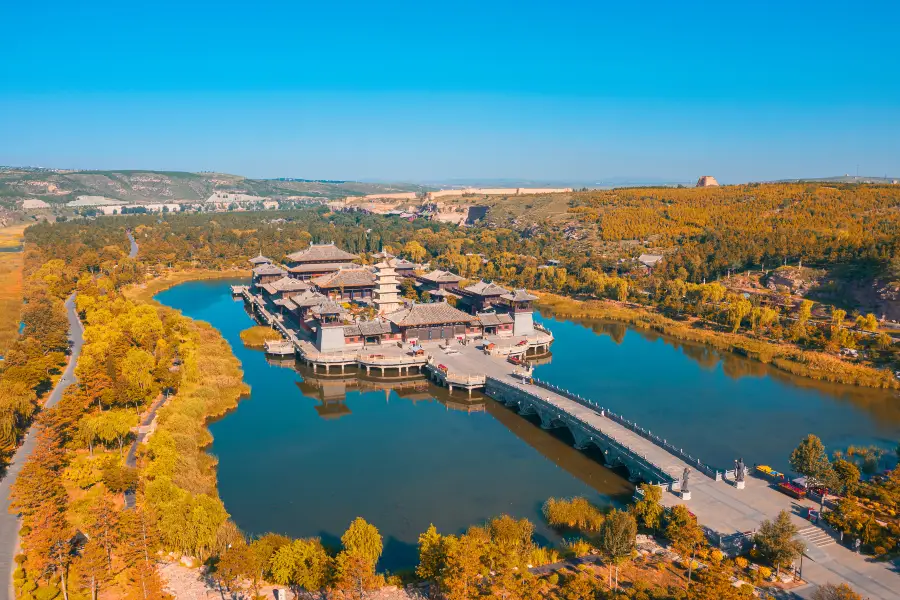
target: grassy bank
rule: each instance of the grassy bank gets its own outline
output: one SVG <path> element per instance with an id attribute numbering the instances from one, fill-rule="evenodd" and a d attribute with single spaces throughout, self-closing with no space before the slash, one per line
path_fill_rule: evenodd
<path id="1" fill-rule="evenodd" d="M 24 251 L 1 251 L 0 256 L 0 356 L 4 356 L 12 343 L 17 337 L 23 299 L 23 283 Z M 25 225 L 19 225 L 0 229 L 0 248 L 14 248 L 20 245 Z"/>
<path id="2" fill-rule="evenodd" d="M 643 308 L 631 308 L 612 301 L 596 300 L 582 301 L 551 294 L 542 294 L 537 304 L 539 308 L 561 318 L 591 318 L 618 321 L 637 327 L 655 331 L 677 339 L 710 345 L 720 350 L 732 352 L 772 365 L 791 374 L 830 382 L 877 388 L 900 389 L 900 382 L 889 372 L 866 366 L 851 364 L 822 352 L 804 350 L 791 346 L 748 337 L 744 335 L 697 328 L 671 319 Z"/>
<path id="3" fill-rule="evenodd" d="M 268 326 L 257 325 L 244 330 L 240 332 L 240 337 L 245 346 L 249 348 L 260 348 L 264 347 L 266 341 L 275 341 L 283 339 L 281 334 Z"/>
<path id="4" fill-rule="evenodd" d="M 156 294 L 175 286 L 190 281 L 238 278 L 250 278 L 250 271 L 242 269 L 226 270 L 195 269 L 173 271 L 152 279 L 140 285 L 132 287 L 124 291 L 125 296 L 136 302 L 149 302 Z"/>

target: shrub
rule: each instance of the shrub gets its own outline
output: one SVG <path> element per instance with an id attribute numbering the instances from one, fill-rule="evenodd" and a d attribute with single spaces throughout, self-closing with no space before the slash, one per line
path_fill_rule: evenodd
<path id="1" fill-rule="evenodd" d="M 736 566 L 741 569 L 745 569 L 749 566 L 749 562 L 746 558 L 742 557 L 736 557 L 735 562 Z"/>
<path id="2" fill-rule="evenodd" d="M 592 548 L 591 544 L 585 540 L 579 538 L 579 539 L 566 540 L 563 542 L 563 546 L 568 556 L 579 558 L 587 555 L 591 552 Z"/>

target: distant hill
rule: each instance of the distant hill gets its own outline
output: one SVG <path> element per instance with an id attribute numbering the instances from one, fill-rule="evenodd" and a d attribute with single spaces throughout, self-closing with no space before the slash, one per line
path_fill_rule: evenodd
<path id="1" fill-rule="evenodd" d="M 99 196 L 128 203 L 194 201 L 206 199 L 215 192 L 232 192 L 271 198 L 299 197 L 324 201 L 351 196 L 359 196 L 375 193 L 422 191 L 430 188 L 421 185 L 397 183 L 370 183 L 350 181 L 313 180 L 289 178 L 275 179 L 252 179 L 232 174 L 128 170 L 96 171 L 74 171 L 30 168 L 0 167 L 0 204 L 11 206 L 20 200 L 33 199 L 42 200 L 51 204 L 62 204 L 73 200 L 80 196 Z"/>
<path id="2" fill-rule="evenodd" d="M 800 183 L 804 182 L 825 183 L 847 183 L 851 184 L 855 183 L 878 184 L 895 184 L 900 182 L 900 177 L 881 177 L 859 176 L 844 175 L 840 176 L 817 178 L 786 179 L 775 181 L 775 183 Z"/>
<path id="3" fill-rule="evenodd" d="M 590 180 L 573 180 L 497 178 L 451 179 L 428 180 L 419 183 L 430 187 L 442 189 L 455 189 L 471 187 L 478 188 L 540 188 L 605 189 L 621 187 L 668 186 L 674 187 L 678 185 L 692 186 L 697 180 L 676 181 L 655 177 L 609 177 Z"/>

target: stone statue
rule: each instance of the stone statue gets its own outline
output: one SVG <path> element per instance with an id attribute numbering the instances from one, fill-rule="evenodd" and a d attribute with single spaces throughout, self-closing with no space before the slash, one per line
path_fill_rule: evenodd
<path id="1" fill-rule="evenodd" d="M 735 461 L 735 482 L 744 482 L 745 472 L 746 468 L 743 462 L 742 458 Z"/>
<path id="2" fill-rule="evenodd" d="M 683 472 L 681 486 L 680 492 L 684 493 L 690 492 L 688 487 L 689 481 L 690 469 L 686 467 Z"/>

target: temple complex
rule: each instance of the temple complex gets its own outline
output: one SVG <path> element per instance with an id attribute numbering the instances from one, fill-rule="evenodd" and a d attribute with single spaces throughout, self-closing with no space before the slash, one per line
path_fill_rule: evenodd
<path id="1" fill-rule="evenodd" d="M 372 267 L 354 264 L 355 256 L 331 244 L 314 244 L 305 250 L 288 255 L 288 267 L 284 268 L 261 255 L 252 258 L 253 276 L 250 286 L 234 286 L 234 295 L 242 295 L 261 319 L 279 330 L 286 339 L 282 342 L 273 342 L 267 350 L 280 356 L 297 352 L 310 363 L 343 368 L 358 361 L 368 370 L 390 364 L 408 372 L 410 365 L 424 363 L 422 346 L 431 344 L 449 348 L 451 341 L 466 345 L 479 339 L 501 354 L 521 354 L 530 348 L 545 353 L 553 336 L 534 325 L 532 303 L 537 298 L 523 289 L 510 291 L 495 283 L 482 281 L 460 288 L 463 278 L 454 273 L 436 269 L 424 274 L 415 274 L 416 284 L 426 302 L 415 302 L 400 296 L 398 265 L 412 265 L 385 252 L 379 254 L 380 261 Z"/>

